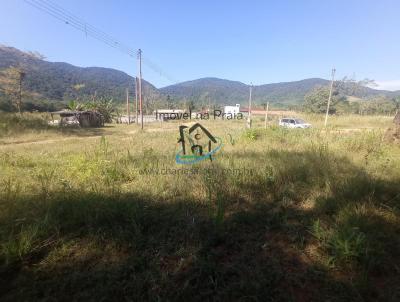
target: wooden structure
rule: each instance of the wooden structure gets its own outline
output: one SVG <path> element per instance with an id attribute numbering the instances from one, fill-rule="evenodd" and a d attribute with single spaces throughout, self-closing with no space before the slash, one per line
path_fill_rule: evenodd
<path id="1" fill-rule="evenodd" d="M 51 115 L 57 114 L 60 115 L 60 120 L 59 125 L 63 126 L 72 125 L 78 125 L 81 127 L 104 127 L 104 118 L 102 114 L 97 111 L 93 110 L 80 111 L 62 110 L 64 111 L 52 112 Z"/>

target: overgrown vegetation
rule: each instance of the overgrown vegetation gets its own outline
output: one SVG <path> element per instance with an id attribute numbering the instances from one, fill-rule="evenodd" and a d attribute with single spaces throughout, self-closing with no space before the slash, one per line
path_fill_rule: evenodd
<path id="1" fill-rule="evenodd" d="M 99 112 L 103 117 L 105 122 L 108 123 L 112 123 L 112 122 L 117 110 L 112 99 L 98 98 L 100 99 L 86 102 L 79 102 L 76 100 L 72 100 L 68 103 L 67 108 L 69 110 L 75 111 L 92 110 Z"/>
<path id="2" fill-rule="evenodd" d="M 264 131 L 262 121 L 254 121 L 255 130 L 246 131 L 242 121 L 203 121 L 207 129 L 224 140 L 224 148 L 214 161 L 203 162 L 190 167 L 177 166 L 174 161 L 179 124 L 147 125 L 143 133 L 134 126 L 117 125 L 90 136 L 56 137 L 49 143 L 45 132 L 37 132 L 38 144 L 24 143 L 25 136 L 15 134 L 20 143 L 0 146 L 0 179 L 3 189 L 0 193 L 0 247 L 1 275 L 0 296 L 2 301 L 35 300 L 138 300 L 293 301 L 396 301 L 400 299 L 399 257 L 400 249 L 400 145 L 385 140 L 384 128 L 391 124 L 392 118 L 376 117 L 335 117 L 329 120 L 334 125 L 325 131 L 319 129 L 324 117 L 316 115 L 307 117 L 316 127 L 306 130 L 271 127 Z M 372 129 L 342 132 L 336 128 L 355 124 Z M 198 173 L 180 173 L 176 170 L 198 168 Z"/>
<path id="3" fill-rule="evenodd" d="M 16 135 L 30 131 L 36 131 L 45 130 L 49 128 L 48 123 L 44 116 L 39 115 L 25 114 L 22 118 L 20 115 L 12 114 L 8 114 L 0 113 L 0 137 Z"/>
<path id="4" fill-rule="evenodd" d="M 371 89 L 365 86 L 368 85 L 374 85 L 373 81 L 367 79 L 362 81 L 357 81 L 345 78 L 339 81 L 335 81 L 333 86 L 331 99 L 330 114 L 346 114 L 375 115 L 394 115 L 400 108 L 400 97 L 398 96 L 389 97 L 378 93 L 371 94 L 367 92 Z M 330 91 L 329 86 L 317 86 L 305 95 L 302 109 L 307 112 L 312 113 L 325 113 Z"/>
<path id="5" fill-rule="evenodd" d="M 58 110 L 72 99 L 82 101 L 101 97 L 107 99 L 114 99 L 116 103 L 121 104 L 125 102 L 125 91 L 127 87 L 133 100 L 135 93 L 134 79 L 121 71 L 103 68 L 82 68 L 63 63 L 47 62 L 41 54 L 21 51 L 11 47 L 0 46 L 0 105 L 0 110 L 10 112 L 17 110 L 19 89 L 19 74 L 15 69 L 22 69 L 25 75 L 22 84 L 22 101 L 19 105 L 22 111 L 53 111 Z M 155 109 L 166 108 L 193 109 L 197 110 L 208 109 L 219 109 L 224 105 L 233 105 L 237 103 L 247 106 L 249 86 L 243 83 L 215 78 L 203 78 L 192 81 L 177 84 L 158 89 L 143 79 L 144 113 L 151 114 Z M 365 87 L 371 84 L 370 80 L 357 81 L 353 79 L 345 78 L 335 82 L 341 102 L 331 110 L 340 113 L 377 114 L 394 114 L 393 105 L 398 107 L 398 92 L 380 91 Z M 253 94 L 253 103 L 265 108 L 266 102 L 270 102 L 270 109 L 277 108 L 305 109 L 312 112 L 322 112 L 320 107 L 326 106 L 327 97 L 325 92 L 321 93 L 324 97 L 317 107 L 306 108 L 302 105 L 305 96 L 318 86 L 329 87 L 329 81 L 322 79 L 315 78 L 291 82 L 260 85 L 254 87 Z M 5 77 L 1 76 L 3 72 L 9 73 Z"/>

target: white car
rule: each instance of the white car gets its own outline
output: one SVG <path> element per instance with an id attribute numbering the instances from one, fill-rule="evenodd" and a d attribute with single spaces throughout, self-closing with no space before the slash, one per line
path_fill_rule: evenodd
<path id="1" fill-rule="evenodd" d="M 284 118 L 279 121 L 279 126 L 291 128 L 302 128 L 302 129 L 311 127 L 311 124 L 307 123 L 303 120 L 298 118 Z"/>

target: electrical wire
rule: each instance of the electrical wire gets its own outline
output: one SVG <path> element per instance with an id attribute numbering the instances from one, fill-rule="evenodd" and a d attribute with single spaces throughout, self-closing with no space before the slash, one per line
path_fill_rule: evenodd
<path id="1" fill-rule="evenodd" d="M 55 3 L 49 0 L 23 0 L 28 4 L 45 13 L 46 13 L 68 25 L 84 33 L 86 37 L 89 36 L 111 47 L 124 53 L 133 58 L 137 55 L 137 51 L 129 47 L 112 36 L 97 28 Z M 153 71 L 171 82 L 176 83 L 179 82 L 167 73 L 163 71 L 163 69 L 153 62 L 146 56 L 142 56 L 143 63 Z"/>
<path id="2" fill-rule="evenodd" d="M 63 22 L 66 24 L 71 26 L 78 30 L 83 31 L 87 35 L 89 35 L 98 40 L 110 46 L 127 54 L 132 57 L 135 57 L 135 50 L 126 50 L 118 45 L 122 44 L 115 40 L 110 38 L 106 38 L 94 31 L 89 27 L 83 23 L 78 22 L 71 18 L 66 16 L 61 13 L 56 11 L 53 9 L 46 6 L 41 2 L 45 1 L 35 0 L 23 0 L 27 3 L 46 13 Z"/>

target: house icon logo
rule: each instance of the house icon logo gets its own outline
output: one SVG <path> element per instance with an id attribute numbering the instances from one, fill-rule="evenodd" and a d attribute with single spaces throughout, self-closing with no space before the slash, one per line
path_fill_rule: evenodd
<path id="1" fill-rule="evenodd" d="M 219 137 L 215 137 L 204 127 L 201 124 L 197 123 L 191 127 L 183 126 L 179 126 L 179 131 L 180 137 L 178 141 L 181 145 L 181 148 L 176 155 L 176 163 L 181 164 L 192 164 L 206 159 L 210 159 L 212 161 L 214 155 L 221 149 L 222 145 L 222 141 Z"/>

